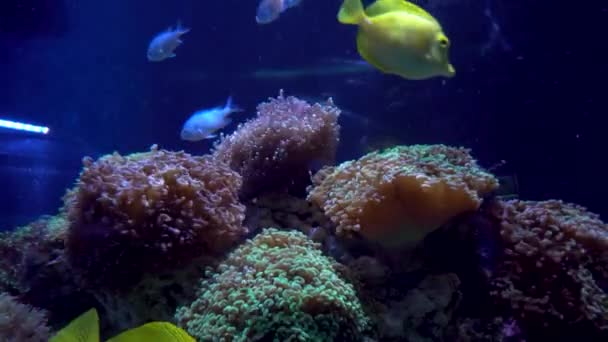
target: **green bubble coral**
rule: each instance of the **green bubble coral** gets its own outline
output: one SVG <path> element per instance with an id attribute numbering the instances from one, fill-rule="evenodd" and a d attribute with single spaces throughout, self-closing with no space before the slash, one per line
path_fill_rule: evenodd
<path id="1" fill-rule="evenodd" d="M 358 341 L 367 326 L 368 320 L 352 285 L 342 279 L 336 271 L 336 263 L 321 253 L 317 245 L 300 232 L 290 232 L 269 228 L 234 251 L 216 271 L 210 271 L 209 277 L 202 280 L 198 298 L 189 306 L 178 308 L 176 315 L 177 322 L 200 341 L 250 341 L 263 340 L 286 341 Z"/>

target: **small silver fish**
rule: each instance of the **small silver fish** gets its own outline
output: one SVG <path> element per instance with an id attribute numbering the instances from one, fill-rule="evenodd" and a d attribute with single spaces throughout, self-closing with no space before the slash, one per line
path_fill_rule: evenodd
<path id="1" fill-rule="evenodd" d="M 158 62 L 166 59 L 175 57 L 176 55 L 173 51 L 184 42 L 179 38 L 184 34 L 190 31 L 190 29 L 182 27 L 179 21 L 175 28 L 169 27 L 167 30 L 157 34 L 151 41 L 148 47 L 147 54 L 148 61 Z"/>
<path id="2" fill-rule="evenodd" d="M 184 124 L 180 135 L 182 140 L 193 141 L 198 141 L 204 139 L 211 139 L 217 136 L 215 132 L 227 126 L 232 121 L 228 117 L 231 113 L 243 111 L 241 108 L 233 105 L 231 96 L 229 97 L 224 107 L 216 107 L 209 109 L 203 109 L 195 112 Z"/>
<path id="3" fill-rule="evenodd" d="M 281 13 L 290 8 L 297 6 L 302 0 L 261 0 L 257 9 L 256 16 L 256 22 L 259 24 L 267 24 L 275 20 L 279 17 Z"/>

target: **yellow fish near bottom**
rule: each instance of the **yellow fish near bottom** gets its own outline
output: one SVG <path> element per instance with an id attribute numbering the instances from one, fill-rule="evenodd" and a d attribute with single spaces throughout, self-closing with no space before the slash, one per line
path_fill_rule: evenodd
<path id="1" fill-rule="evenodd" d="M 144 341 L 165 342 L 195 342 L 196 340 L 185 332 L 184 330 L 168 322 L 151 322 L 124 332 L 110 339 L 106 342 L 140 342 Z M 100 342 L 99 331 L 99 319 L 96 309 L 91 309 L 72 321 L 72 322 L 58 332 L 55 336 L 50 339 L 50 342 Z"/>
<path id="2" fill-rule="evenodd" d="M 379 0 L 364 9 L 361 0 L 344 0 L 338 15 L 338 21 L 344 24 L 358 25 L 357 46 L 360 55 L 371 64 L 383 72 L 400 76 L 407 79 L 418 80 L 439 76 L 450 77 L 454 76 L 455 70 L 449 61 L 448 54 L 450 43 L 438 21 L 423 9 L 405 0 Z"/>

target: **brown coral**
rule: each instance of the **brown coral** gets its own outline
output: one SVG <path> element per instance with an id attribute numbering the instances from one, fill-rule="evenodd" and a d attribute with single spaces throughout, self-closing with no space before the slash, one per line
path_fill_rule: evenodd
<path id="1" fill-rule="evenodd" d="M 4 293 L 0 293 L 0 341 L 7 342 L 48 342 L 50 335 L 50 330 L 47 325 L 46 316 L 44 312 L 26 305 L 20 303 L 13 297 Z"/>
<path id="2" fill-rule="evenodd" d="M 221 142 L 215 147 L 214 156 L 229 164 L 231 168 L 242 175 L 244 184 L 241 193 L 244 198 L 250 198 L 266 192 L 295 188 L 308 181 L 311 162 L 333 162 L 339 138 L 339 126 L 337 122 L 340 111 L 330 100 L 327 104 L 311 104 L 293 97 L 283 97 L 282 90 L 279 96 L 259 105 L 257 117 L 243 124 L 232 134 L 222 138 Z"/>
<path id="3" fill-rule="evenodd" d="M 313 177 L 314 188 L 310 190 L 308 199 L 323 209 L 337 226 L 337 233 L 343 235 L 357 232 L 369 241 L 376 242 L 388 247 L 404 246 L 416 243 L 451 218 L 464 212 L 477 210 L 481 202 L 481 196 L 492 191 L 498 187 L 498 182 L 492 175 L 481 170 L 467 149 L 450 147 L 442 145 L 415 145 L 397 147 L 381 152 L 371 153 L 357 160 L 346 162 L 336 167 L 324 168 Z"/>
<path id="4" fill-rule="evenodd" d="M 95 162 L 90 159 L 84 159 L 84 168 L 77 183 L 77 190 L 66 199 L 70 224 L 67 241 L 67 250 L 70 262 L 90 280 L 95 279 L 125 285 L 138 279 L 145 272 L 154 272 L 181 265 L 201 255 L 212 255 L 223 252 L 247 232 L 243 225 L 245 207 L 238 201 L 237 193 L 241 185 L 241 177 L 226 165 L 208 156 L 194 157 L 182 152 L 170 152 L 153 148 L 151 152 L 131 155 L 124 157 L 116 153 L 102 158 Z"/>
<path id="5" fill-rule="evenodd" d="M 501 221 L 500 227 L 505 253 L 493 281 L 492 295 L 501 303 L 506 305 L 516 317 L 535 327 L 560 326 L 564 323 L 576 323 L 587 322 L 592 323 L 601 330 L 608 330 L 608 295 L 607 291 L 608 279 L 608 225 L 601 221 L 598 216 L 579 206 L 556 200 L 538 202 L 514 200 L 496 204 L 494 215 Z"/>

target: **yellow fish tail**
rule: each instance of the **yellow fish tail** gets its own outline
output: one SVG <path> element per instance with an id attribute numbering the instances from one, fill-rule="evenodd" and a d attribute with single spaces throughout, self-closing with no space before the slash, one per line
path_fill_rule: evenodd
<path id="1" fill-rule="evenodd" d="M 154 342 L 197 342 L 187 332 L 171 323 L 167 322 L 151 322 L 132 329 L 128 330 L 110 339 L 106 342 L 145 342 L 149 341 Z M 75 319 L 50 339 L 50 342 L 100 342 L 99 331 L 99 318 L 96 310 L 93 308 Z"/>
<path id="2" fill-rule="evenodd" d="M 107 342 L 144 342 L 148 341 L 159 342 L 195 342 L 197 341 L 182 329 L 168 322 L 151 322 L 122 333 L 108 340 Z"/>
<path id="3" fill-rule="evenodd" d="M 352 24 L 357 25 L 367 19 L 361 0 L 344 0 L 337 17 L 339 22 L 345 24 Z"/>
<path id="4" fill-rule="evenodd" d="M 53 337 L 50 340 L 50 342 L 99 342 L 99 318 L 96 309 L 91 309 L 86 312 L 75 319 L 62 329 Z"/>

